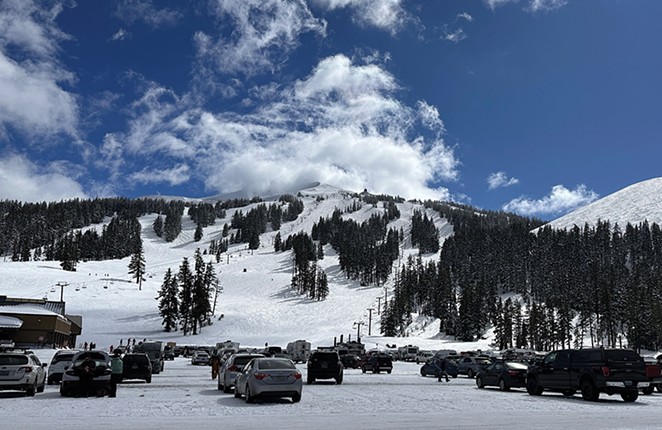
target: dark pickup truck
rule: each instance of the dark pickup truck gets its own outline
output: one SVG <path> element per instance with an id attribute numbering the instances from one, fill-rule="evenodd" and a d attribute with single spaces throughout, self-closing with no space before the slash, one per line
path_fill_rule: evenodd
<path id="1" fill-rule="evenodd" d="M 527 374 L 527 392 L 531 395 L 541 395 L 544 390 L 560 392 L 567 396 L 573 396 L 579 389 L 584 400 L 597 401 L 601 392 L 611 395 L 619 393 L 625 402 L 635 402 L 638 397 L 638 390 L 649 386 L 650 382 L 646 374 L 644 361 L 641 356 L 632 350 L 624 349 L 590 348 L 592 349 L 571 349 L 554 351 L 547 354 L 541 362 L 529 366 Z"/>

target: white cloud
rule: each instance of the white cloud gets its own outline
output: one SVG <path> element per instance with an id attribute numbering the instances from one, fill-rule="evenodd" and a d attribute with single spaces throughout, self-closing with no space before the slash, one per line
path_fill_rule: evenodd
<path id="1" fill-rule="evenodd" d="M 170 169 L 144 169 L 139 172 L 134 173 L 129 177 L 133 180 L 143 184 L 150 183 L 159 183 L 166 182 L 173 186 L 182 184 L 186 182 L 190 179 L 189 168 L 186 164 L 180 164 Z"/>
<path id="2" fill-rule="evenodd" d="M 570 190 L 561 185 L 557 185 L 553 187 L 549 195 L 537 200 L 533 200 L 522 197 L 513 200 L 503 206 L 503 210 L 518 213 L 524 215 L 551 214 L 565 213 L 595 201 L 599 196 L 594 191 L 588 190 L 584 184 L 577 186 L 574 190 Z"/>
<path id="3" fill-rule="evenodd" d="M 203 32 L 198 32 L 193 36 L 201 69 L 199 73 L 206 73 L 210 70 L 233 74 L 243 74 L 248 76 L 277 70 L 280 64 L 286 60 L 290 51 L 299 46 L 299 36 L 304 33 L 311 32 L 322 35 L 326 32 L 325 23 L 314 17 L 303 0 L 215 0 L 212 10 L 216 16 L 220 26 L 232 25 L 233 29 L 231 36 L 215 38 Z"/>
<path id="4" fill-rule="evenodd" d="M 109 40 L 110 41 L 121 41 L 131 37 L 131 33 L 124 29 L 125 28 L 119 28 L 117 32 L 113 34 Z"/>
<path id="5" fill-rule="evenodd" d="M 557 9 L 566 5 L 568 1 L 564 0 L 531 0 L 527 9 L 534 13 L 541 11 L 549 11 Z"/>
<path id="6" fill-rule="evenodd" d="M 49 10 L 40 9 L 31 1 L 5 0 L 0 9 L 0 95 L 0 136 L 7 127 L 14 127 L 29 136 L 45 134 L 65 133 L 74 137 L 78 134 L 79 107 L 75 95 L 62 88 L 61 84 L 74 82 L 74 76 L 59 63 L 57 56 L 59 50 L 58 43 L 69 37 L 58 29 L 55 20 L 61 10 L 61 6 L 56 6 Z"/>
<path id="7" fill-rule="evenodd" d="M 467 12 L 461 12 L 463 13 L 459 13 L 456 18 L 457 20 L 462 19 L 466 20 L 468 22 L 473 22 L 474 20 L 473 16 Z"/>
<path id="8" fill-rule="evenodd" d="M 62 165 L 58 163 L 52 163 L 44 168 L 36 165 L 23 156 L 17 155 L 10 155 L 0 159 L 0 199 L 28 201 L 32 202 L 65 200 L 75 198 L 87 198 L 80 184 L 73 178 L 63 173 Z"/>
<path id="9" fill-rule="evenodd" d="M 176 10 L 167 8 L 155 7 L 152 0 L 121 0 L 117 5 L 115 12 L 115 16 L 131 25 L 138 21 L 142 21 L 152 28 L 169 27 L 176 25 L 183 17 L 182 13 Z"/>
<path id="10" fill-rule="evenodd" d="M 490 190 L 503 187 L 508 187 L 519 183 L 519 179 L 514 177 L 508 178 L 505 172 L 501 171 L 495 172 L 490 174 L 487 179 L 488 186 Z"/>
<path id="11" fill-rule="evenodd" d="M 453 43 L 457 43 L 465 39 L 466 39 L 467 36 L 461 27 L 451 32 L 445 32 L 443 38 L 448 41 Z"/>
<path id="12" fill-rule="evenodd" d="M 499 7 L 503 6 L 510 3 L 515 3 L 519 1 L 520 0 L 484 0 L 484 2 L 490 9 L 494 10 Z"/>
<path id="13" fill-rule="evenodd" d="M 317 180 L 354 190 L 364 189 L 414 198 L 449 199 L 448 189 L 430 184 L 457 180 L 459 163 L 452 150 L 443 142 L 443 124 L 435 107 L 421 101 L 414 107 L 406 106 L 394 97 L 400 88 L 392 75 L 377 64 L 358 64 L 341 54 L 321 60 L 306 79 L 270 88 L 270 97 L 259 104 L 247 104 L 253 110 L 239 114 L 228 112 L 214 114 L 193 106 L 186 97 L 179 98 L 162 88 L 148 87 L 144 96 L 133 105 L 135 112 L 127 134 L 116 134 L 108 140 L 109 154 L 116 153 L 115 143 L 120 142 L 123 159 L 135 154 L 146 160 L 145 154 L 159 154 L 157 165 L 163 166 L 166 160 L 170 166 L 188 165 L 191 176 L 205 182 L 209 190 L 221 193 L 242 190 L 258 194 L 291 189 Z M 420 135 L 414 126 L 420 123 L 426 125 L 430 137 Z M 147 167 L 148 173 L 157 167 Z"/>
<path id="14" fill-rule="evenodd" d="M 352 18 L 354 22 L 364 26 L 370 26 L 385 30 L 395 35 L 405 24 L 410 18 L 402 5 L 403 0 L 315 0 L 316 3 L 329 10 L 345 8 L 351 9 L 353 13 Z"/>

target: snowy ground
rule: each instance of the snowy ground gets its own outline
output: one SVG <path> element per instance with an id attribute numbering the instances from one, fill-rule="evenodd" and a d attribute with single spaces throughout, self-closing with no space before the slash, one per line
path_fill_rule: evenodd
<path id="1" fill-rule="evenodd" d="M 0 392 L 2 415 L 0 429 L 51 429 L 55 428 L 80 429 L 162 429 L 166 428 L 289 429 L 438 429 L 443 428 L 466 429 L 659 429 L 662 424 L 662 394 L 642 396 L 634 403 L 624 403 L 619 396 L 602 395 L 599 403 L 584 402 L 579 395 L 569 399 L 553 393 L 537 397 L 531 396 L 521 389 L 502 392 L 495 388 L 477 389 L 474 380 L 461 376 L 446 383 L 418 375 L 419 366 L 413 363 L 396 362 L 393 374 L 362 374 L 360 370 L 346 369 L 343 385 L 321 382 L 311 385 L 305 385 L 301 402 L 293 405 L 289 399 L 260 401 L 253 405 L 217 390 L 215 381 L 211 380 L 209 366 L 192 366 L 188 359 L 178 358 L 173 362 L 167 362 L 165 372 L 154 376 L 151 384 L 140 382 L 120 384 L 117 398 L 61 398 L 57 386 L 47 386 L 46 391 L 28 399 L 18 392 Z M 45 360 L 53 353 L 43 349 L 39 353 Z M 303 373 L 305 378 L 305 366 L 299 365 Z"/>

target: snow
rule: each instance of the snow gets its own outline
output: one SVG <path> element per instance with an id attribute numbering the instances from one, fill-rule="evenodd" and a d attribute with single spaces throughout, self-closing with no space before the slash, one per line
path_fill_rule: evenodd
<path id="1" fill-rule="evenodd" d="M 306 429 L 315 428 L 400 429 L 414 426 L 421 429 L 456 428 L 508 428 L 512 429 L 549 428 L 659 428 L 662 417 L 662 394 L 643 396 L 633 404 L 626 404 L 618 397 L 604 397 L 596 404 L 552 394 L 534 398 L 521 389 L 503 393 L 495 389 L 478 390 L 471 379 L 460 377 L 447 384 L 419 376 L 417 364 L 395 362 L 394 374 L 366 375 L 357 370 L 347 370 L 342 386 L 325 383 L 304 386 L 302 402 L 293 405 L 287 400 L 251 405 L 217 390 L 207 367 L 195 367 L 182 358 L 167 363 L 164 373 L 154 376 L 152 384 L 132 383 L 121 384 L 118 398 L 91 399 L 61 398 L 56 387 L 50 386 L 33 398 L 24 398 L 17 392 L 0 392 L 2 415 L 0 428 L 129 428 L 156 429 L 176 427 L 219 426 L 226 428 Z M 212 344 L 230 339 L 244 346 L 282 345 L 304 338 L 314 347 L 333 345 L 334 339 L 355 340 L 359 321 L 361 340 L 370 348 L 384 348 L 386 344 L 416 345 L 423 349 L 490 350 L 490 337 L 469 343 L 438 335 L 438 321 L 415 315 L 407 338 L 387 338 L 379 336 L 378 297 L 392 296 L 392 279 L 384 286 L 363 286 L 344 277 L 333 249 L 327 246 L 321 264 L 328 276 L 330 292 L 326 301 L 312 301 L 290 290 L 291 270 L 290 252 L 273 252 L 273 230 L 261 236 L 261 248 L 251 252 L 243 245 L 233 245 L 218 264 L 210 255 L 222 287 L 213 323 L 194 336 L 163 332 L 156 299 L 167 268 L 176 272 L 184 257 L 192 257 L 196 248 L 206 249 L 210 240 L 220 238 L 223 225 L 240 209 L 227 210 L 227 217 L 204 229 L 203 241 L 193 242 L 194 224 L 185 215 L 182 234 L 171 244 L 153 234 L 154 214 L 140 218 L 148 277 L 140 291 L 128 274 L 129 259 L 79 263 L 76 273 L 61 270 L 58 262 L 0 262 L 0 296 L 59 300 L 61 291 L 57 284 L 64 283 L 63 291 L 67 314 L 82 315 L 83 324 L 78 343 L 93 342 L 105 349 L 128 338 L 165 340 L 185 344 Z M 330 216 L 335 208 L 348 208 L 354 200 L 344 191 L 320 184 L 301 193 L 306 207 L 298 219 L 282 225 L 281 237 L 309 230 L 320 217 Z M 390 225 L 408 233 L 412 213 L 421 206 L 410 202 L 397 204 L 403 217 Z M 367 205 L 359 211 L 342 216 L 361 221 L 384 209 Z M 430 211 L 442 233 L 441 241 L 452 234 L 452 225 Z M 55 350 L 47 349 L 35 351 L 47 363 Z M 368 336 L 368 309 L 372 307 L 372 336 Z M 417 252 L 405 243 L 403 259 Z M 423 258 L 438 259 L 438 253 Z M 305 366 L 299 365 L 305 377 Z"/>
<path id="2" fill-rule="evenodd" d="M 589 204 L 546 224 L 556 229 L 571 229 L 576 225 L 582 229 L 587 222 L 590 226 L 595 226 L 598 220 L 609 220 L 612 227 L 617 223 L 622 230 L 628 224 L 637 225 L 647 220 L 649 224 L 656 223 L 662 226 L 662 178 L 654 178 L 634 184 Z"/>

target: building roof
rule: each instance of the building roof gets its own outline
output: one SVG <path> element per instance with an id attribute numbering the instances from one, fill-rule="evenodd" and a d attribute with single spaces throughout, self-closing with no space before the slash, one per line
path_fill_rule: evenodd
<path id="1" fill-rule="evenodd" d="M 61 315 L 55 312 L 48 310 L 43 307 L 38 305 L 28 304 L 22 304 L 20 305 L 10 305 L 0 306 L 0 315 L 14 314 L 37 315 L 52 316 L 56 316 L 61 317 Z"/>

